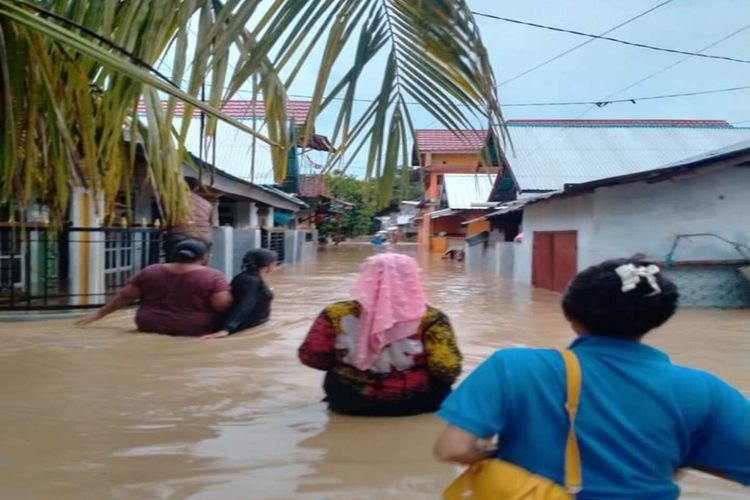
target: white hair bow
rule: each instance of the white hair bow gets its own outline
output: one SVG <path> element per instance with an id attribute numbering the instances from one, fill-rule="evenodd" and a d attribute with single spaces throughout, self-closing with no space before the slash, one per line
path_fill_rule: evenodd
<path id="1" fill-rule="evenodd" d="M 646 278 L 653 291 L 646 296 L 652 296 L 661 293 L 661 290 L 656 279 L 656 275 L 660 272 L 660 268 L 655 265 L 642 266 L 636 267 L 633 263 L 620 265 L 615 270 L 622 282 L 622 292 L 626 293 L 635 289 L 641 281 L 641 278 Z"/>

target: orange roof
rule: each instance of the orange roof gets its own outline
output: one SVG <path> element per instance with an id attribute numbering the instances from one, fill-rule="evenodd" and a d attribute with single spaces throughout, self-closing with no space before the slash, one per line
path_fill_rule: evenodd
<path id="1" fill-rule="evenodd" d="M 489 130 L 444 130 L 416 130 L 416 146 L 418 152 L 446 152 L 469 153 L 476 153 L 484 149 L 487 143 Z"/>
<path id="2" fill-rule="evenodd" d="M 222 111 L 231 117 L 241 119 L 261 118 L 265 117 L 264 101 L 240 100 L 225 101 L 222 107 Z M 306 119 L 309 112 L 311 103 L 309 101 L 293 100 L 287 101 L 287 114 L 295 123 L 299 125 L 303 124 Z M 184 104 L 178 101 L 174 112 L 178 116 L 182 116 L 184 108 Z M 138 113 L 145 113 L 145 105 L 142 101 L 138 107 Z M 194 116 L 199 115 L 199 111 L 195 110 Z M 165 107 L 167 101 L 161 102 Z"/>

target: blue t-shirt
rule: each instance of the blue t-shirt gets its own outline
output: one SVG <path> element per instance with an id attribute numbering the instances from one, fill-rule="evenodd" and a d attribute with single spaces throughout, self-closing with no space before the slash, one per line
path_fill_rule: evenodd
<path id="1" fill-rule="evenodd" d="M 576 427 L 582 462 L 583 488 L 577 499 L 674 499 L 680 491 L 673 481 L 673 473 L 682 466 L 713 469 L 742 484 L 750 485 L 750 401 L 735 389 L 715 376 L 699 370 L 673 365 L 663 352 L 637 342 L 594 336 L 577 338 L 571 347 L 580 360 L 582 372 L 582 393 Z M 472 372 L 469 376 L 443 403 L 438 415 L 450 424 L 478 437 L 499 436 L 498 457 L 563 485 L 564 449 L 569 422 L 564 407 L 566 392 L 564 364 L 558 351 L 545 349 L 512 348 L 496 352 Z"/>

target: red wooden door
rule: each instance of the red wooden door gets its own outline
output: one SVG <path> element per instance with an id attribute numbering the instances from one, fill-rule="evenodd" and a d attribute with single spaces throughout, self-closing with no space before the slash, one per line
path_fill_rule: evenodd
<path id="1" fill-rule="evenodd" d="M 552 290 L 553 270 L 552 266 L 553 260 L 553 234 L 549 232 L 534 232 L 533 236 L 532 259 L 532 286 Z"/>
<path id="2" fill-rule="evenodd" d="M 557 231 L 555 232 L 534 232 L 532 252 L 532 286 L 559 292 L 563 292 L 569 282 L 577 273 L 577 231 Z"/>
<path id="3" fill-rule="evenodd" d="M 577 231 L 562 231 L 553 233 L 553 248 L 552 252 L 553 256 L 552 291 L 563 292 L 569 283 L 575 276 L 577 272 Z"/>

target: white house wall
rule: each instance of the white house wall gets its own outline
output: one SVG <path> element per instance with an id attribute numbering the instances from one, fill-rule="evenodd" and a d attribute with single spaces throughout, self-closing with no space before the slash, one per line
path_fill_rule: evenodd
<path id="1" fill-rule="evenodd" d="M 570 198 L 562 198 L 527 206 L 523 218 L 524 242 L 516 246 L 514 273 L 516 280 L 530 283 L 533 236 L 534 231 L 551 231 L 578 230 L 578 270 L 606 259 L 631 256 L 636 253 L 643 253 L 650 259 L 661 261 L 665 259 L 677 234 L 696 233 L 714 233 L 730 240 L 750 246 L 750 198 L 747 193 L 750 182 L 750 168 L 732 167 L 705 171 L 652 184 L 642 182 L 599 189 L 592 193 Z M 691 241 L 681 241 L 674 256 L 674 261 L 739 259 L 740 255 L 730 246 L 713 238 L 696 238 Z"/>

